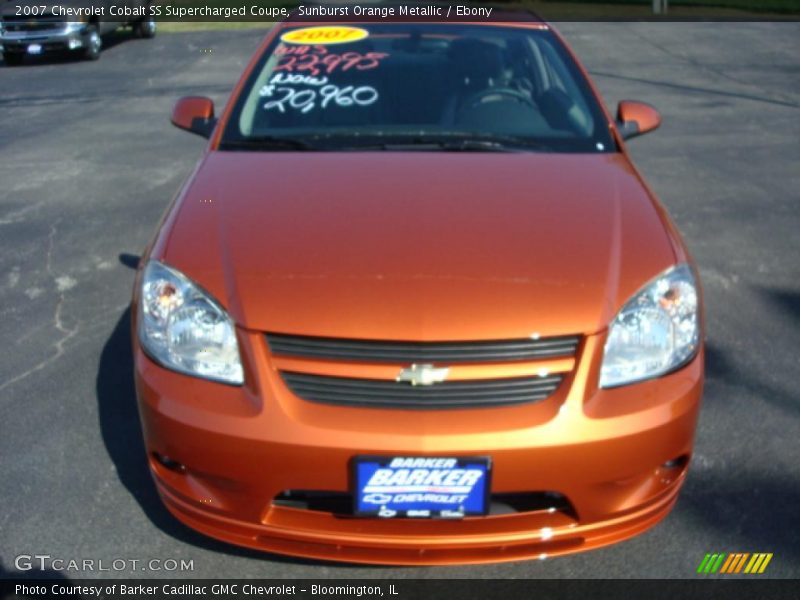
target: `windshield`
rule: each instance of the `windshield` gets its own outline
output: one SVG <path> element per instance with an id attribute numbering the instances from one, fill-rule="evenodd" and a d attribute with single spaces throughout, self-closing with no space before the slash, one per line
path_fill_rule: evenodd
<path id="1" fill-rule="evenodd" d="M 432 24 L 360 24 L 356 26 L 296 27 L 286 28 L 264 53 L 236 102 L 220 146 L 224 149 L 265 146 L 283 149 L 356 149 L 368 147 L 398 149 L 421 147 L 470 150 L 504 149 L 567 152 L 607 152 L 616 151 L 602 112 L 582 75 L 554 34 L 545 28 Z"/>

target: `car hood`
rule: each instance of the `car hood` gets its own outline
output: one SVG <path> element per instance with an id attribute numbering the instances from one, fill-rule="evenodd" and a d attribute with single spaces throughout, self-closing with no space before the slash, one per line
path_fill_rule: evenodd
<path id="1" fill-rule="evenodd" d="M 254 330 L 321 336 L 410 340 L 493 339 L 595 332 L 604 329 L 625 300 L 648 280 L 675 262 L 675 253 L 661 209 L 652 200 L 624 154 L 591 155 L 512 153 L 307 153 L 215 152 L 207 153 L 185 189 L 152 254 L 174 266 L 212 293 L 242 327 Z"/>

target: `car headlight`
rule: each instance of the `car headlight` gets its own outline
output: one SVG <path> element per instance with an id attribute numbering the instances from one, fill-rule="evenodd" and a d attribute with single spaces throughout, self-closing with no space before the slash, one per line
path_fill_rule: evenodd
<path id="1" fill-rule="evenodd" d="M 69 21 L 65 22 L 65 27 L 68 32 L 73 32 L 82 30 L 86 25 L 88 21 L 84 19 L 83 20 L 73 21 Z"/>
<path id="2" fill-rule="evenodd" d="M 699 346 L 698 296 L 696 283 L 689 265 L 681 264 L 666 271 L 647 284 L 626 303 L 611 323 L 605 346 L 600 378 L 600 387 L 605 388 L 619 386 L 663 375 L 683 365 L 695 355 Z"/>
<path id="3" fill-rule="evenodd" d="M 144 270 L 140 293 L 140 314 L 138 330 L 140 342 L 148 354 L 165 367 L 187 374 L 231 384 L 243 384 L 243 371 L 233 323 L 226 311 L 211 297 L 179 272 L 156 261 L 150 261 Z"/>

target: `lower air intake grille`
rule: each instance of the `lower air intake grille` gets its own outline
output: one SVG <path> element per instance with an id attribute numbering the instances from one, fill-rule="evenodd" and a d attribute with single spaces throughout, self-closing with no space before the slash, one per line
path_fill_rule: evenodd
<path id="1" fill-rule="evenodd" d="M 359 407 L 373 407 L 423 409 L 490 407 L 528 403 L 544 400 L 554 392 L 562 381 L 562 376 L 535 377 L 445 382 L 429 386 L 416 386 L 393 381 L 334 377 L 286 372 L 281 372 L 283 379 L 294 394 L 306 400 L 323 403 Z"/>
<path id="2" fill-rule="evenodd" d="M 490 495 L 489 515 L 502 515 L 539 512 L 539 511 L 558 512 L 577 522 L 577 514 L 568 499 L 562 494 L 555 492 L 515 492 L 513 493 L 495 493 Z M 273 506 L 328 513 L 344 517 L 353 516 L 354 496 L 348 492 L 308 490 L 285 490 L 273 498 Z"/>

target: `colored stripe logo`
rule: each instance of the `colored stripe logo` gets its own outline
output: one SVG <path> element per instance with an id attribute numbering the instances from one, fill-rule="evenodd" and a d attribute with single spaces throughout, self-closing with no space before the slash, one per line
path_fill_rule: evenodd
<path id="1" fill-rule="evenodd" d="M 764 573 L 773 556 L 773 553 L 707 553 L 699 565 L 696 572 L 700 574 L 760 574 Z"/>

